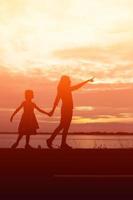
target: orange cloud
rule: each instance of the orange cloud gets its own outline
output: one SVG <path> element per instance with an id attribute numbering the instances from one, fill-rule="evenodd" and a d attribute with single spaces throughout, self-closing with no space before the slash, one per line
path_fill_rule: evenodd
<path id="1" fill-rule="evenodd" d="M 74 99 L 75 105 L 72 129 L 79 127 L 85 130 L 95 130 L 96 127 L 99 128 L 99 124 L 106 130 L 111 130 L 115 129 L 117 123 L 119 129 L 125 128 L 121 125 L 128 122 L 127 130 L 131 129 L 130 123 L 132 122 L 133 77 L 133 61 L 132 57 L 133 47 L 133 29 L 132 25 L 133 19 L 133 2 L 130 0 L 95 0 L 91 1 L 85 0 L 66 0 L 68 1 L 56 0 L 51 1 L 33 0 L 15 0 L 9 1 L 5 0 L 1 0 L 0 15 L 0 78 L 1 86 L 0 117 L 2 120 L 1 131 L 8 127 L 8 130 L 16 130 L 17 124 L 17 120 L 12 128 L 9 122 L 11 108 L 15 107 L 24 99 L 23 94 L 25 89 L 30 88 L 34 90 L 35 94 L 35 100 L 41 106 L 45 108 L 50 108 L 56 94 L 56 88 L 59 79 L 62 74 L 66 74 L 70 75 L 72 79 L 72 83 L 87 79 L 95 75 L 95 81 L 93 85 L 88 85 L 77 93 L 74 93 Z M 49 119 L 38 116 L 41 124 L 41 130 L 45 130 L 47 126 L 51 131 L 58 122 L 60 114 L 58 109 L 54 118 Z"/>

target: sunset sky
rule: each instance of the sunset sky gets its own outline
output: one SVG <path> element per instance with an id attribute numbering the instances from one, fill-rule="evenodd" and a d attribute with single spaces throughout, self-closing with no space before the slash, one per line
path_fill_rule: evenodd
<path id="1" fill-rule="evenodd" d="M 10 124 L 9 119 L 12 112 L 24 99 L 24 89 L 33 89 L 35 93 L 35 101 L 37 105 L 49 111 L 51 109 L 56 93 L 56 87 L 62 74 L 70 75 L 72 80 L 72 85 L 94 76 L 95 82 L 86 86 L 73 94 L 74 100 L 74 116 L 71 131 L 82 131 L 86 132 L 91 131 L 133 131 L 133 0 L 38 0 L 0 0 L 0 87 L 1 91 L 0 110 L 0 131 L 17 131 L 17 127 L 20 114 L 16 116 L 13 124 Z M 37 112 L 37 117 L 40 124 L 40 131 L 52 131 L 59 121 L 60 113 L 60 106 L 56 111 L 54 116 L 50 118 Z"/>

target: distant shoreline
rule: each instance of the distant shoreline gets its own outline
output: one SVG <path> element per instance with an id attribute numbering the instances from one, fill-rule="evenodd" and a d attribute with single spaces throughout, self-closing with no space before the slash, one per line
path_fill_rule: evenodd
<path id="1" fill-rule="evenodd" d="M 70 132 L 69 135 L 101 135 L 99 136 L 104 135 L 104 136 L 107 135 L 109 136 L 110 135 L 116 136 L 115 135 L 117 136 L 119 135 L 126 136 L 132 136 L 133 134 L 133 133 L 125 132 Z M 11 135 L 15 134 L 15 135 L 19 133 L 16 132 L 0 132 L 0 135 Z M 37 135 L 49 135 L 52 133 L 50 132 L 38 132 Z M 62 133 L 58 134 L 61 135 L 61 134 Z"/>

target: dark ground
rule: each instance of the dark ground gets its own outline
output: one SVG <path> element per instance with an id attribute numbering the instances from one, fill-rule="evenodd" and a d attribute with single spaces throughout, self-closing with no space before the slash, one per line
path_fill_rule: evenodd
<path id="1" fill-rule="evenodd" d="M 114 149 L 110 150 L 108 149 L 86 150 L 76 149 L 67 151 L 59 150 L 39 150 L 35 149 L 31 150 L 18 149 L 14 150 L 6 149 L 0 149 L 0 200 L 7 199 L 17 199 L 19 200 L 24 199 L 28 200 L 33 199 L 63 199 L 108 199 L 133 199 L 133 150 L 124 150 Z"/>

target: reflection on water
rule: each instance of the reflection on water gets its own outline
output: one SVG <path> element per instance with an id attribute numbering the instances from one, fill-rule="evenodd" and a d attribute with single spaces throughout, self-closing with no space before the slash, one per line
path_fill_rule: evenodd
<path id="1" fill-rule="evenodd" d="M 74 148 L 115 148 L 133 148 L 133 136 L 111 136 L 107 135 L 109 136 L 89 135 L 69 135 L 67 140 L 68 144 L 72 146 Z M 46 143 L 46 139 L 50 136 L 48 135 L 38 135 L 34 136 L 31 136 L 31 139 L 30 144 L 37 149 L 38 145 L 42 147 L 40 148 L 47 148 Z M 9 148 L 15 142 L 17 135 L 13 134 L 15 135 L 0 135 L 0 148 Z M 54 143 L 54 147 L 57 148 L 60 144 L 60 142 L 61 136 L 57 136 L 57 137 Z M 19 147 L 17 148 L 23 148 L 25 143 L 25 136 L 20 143 Z"/>

